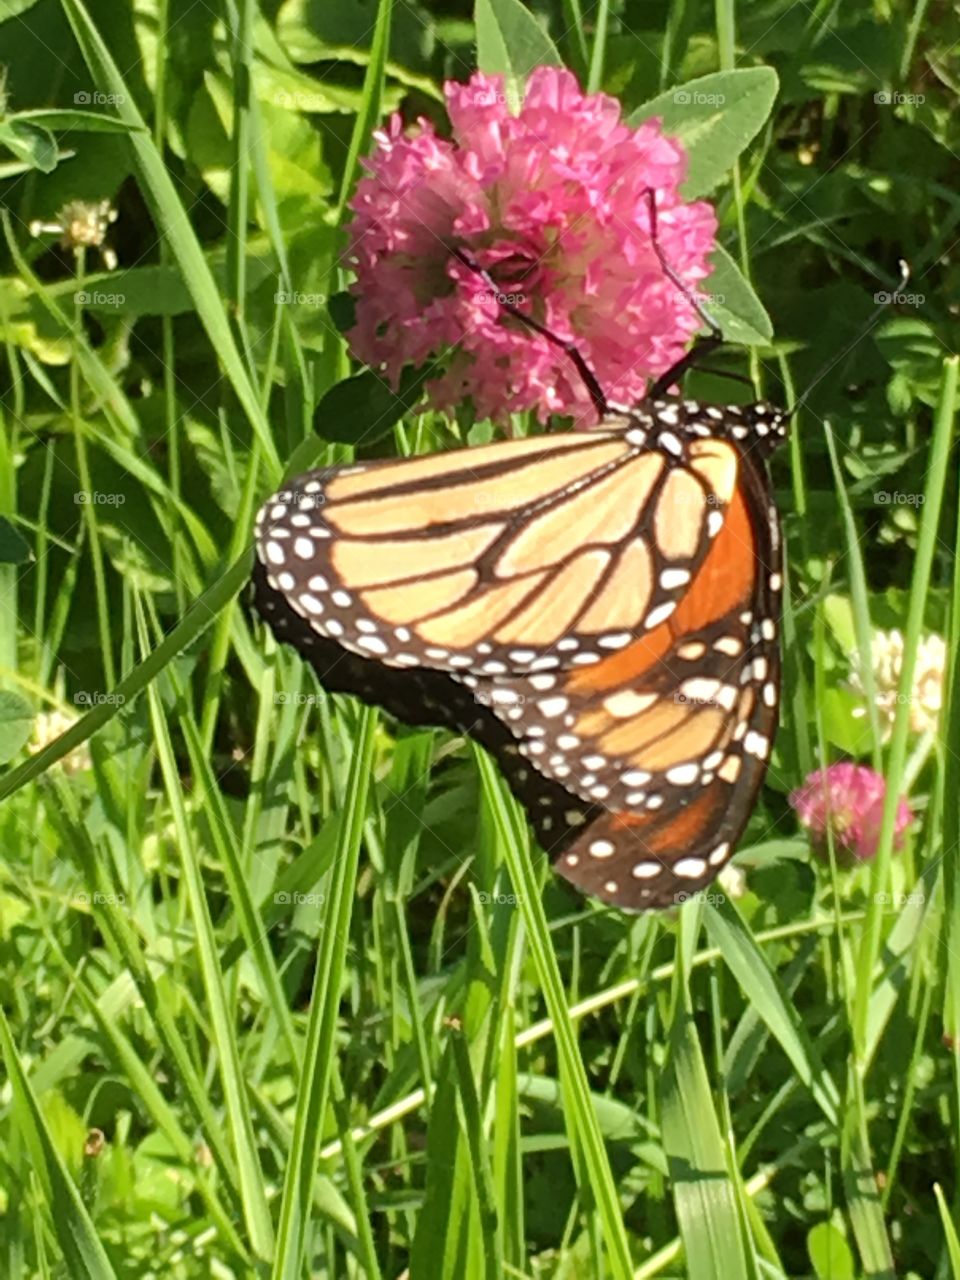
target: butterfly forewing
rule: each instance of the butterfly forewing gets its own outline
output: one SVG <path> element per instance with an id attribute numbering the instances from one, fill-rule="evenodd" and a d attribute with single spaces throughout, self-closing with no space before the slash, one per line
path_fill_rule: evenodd
<path id="1" fill-rule="evenodd" d="M 289 486 L 261 509 L 257 548 L 271 583 L 316 630 L 358 653 L 400 667 L 428 666 L 481 677 L 586 664 L 629 643 L 636 632 L 654 627 L 678 605 L 720 527 L 736 481 L 736 455 L 731 445 L 695 436 L 682 445 L 678 435 L 649 417 L 628 419 L 615 429 L 510 442 L 421 459 L 311 473 Z M 648 447 L 664 438 L 678 451 Z"/>
<path id="2" fill-rule="evenodd" d="M 494 752 L 545 846 L 574 884 L 611 902 L 634 907 L 661 905 L 707 881 L 730 855 L 760 786 L 777 717 L 779 533 L 762 458 L 782 432 L 780 417 L 759 405 L 745 412 L 665 401 L 587 433 L 506 442 L 445 455 L 309 473 L 266 504 L 258 518 L 257 603 L 279 633 L 307 655 L 329 687 L 356 693 L 406 720 L 464 729 Z"/>

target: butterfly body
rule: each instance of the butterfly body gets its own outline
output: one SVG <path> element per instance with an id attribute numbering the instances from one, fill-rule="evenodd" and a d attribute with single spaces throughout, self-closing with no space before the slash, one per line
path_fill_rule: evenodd
<path id="1" fill-rule="evenodd" d="M 469 733 L 494 754 L 559 871 L 584 891 L 628 909 L 665 906 L 707 884 L 733 852 L 765 773 L 779 702 L 780 533 L 764 461 L 784 436 L 784 414 L 763 404 L 727 408 L 660 398 L 612 415 L 593 431 L 514 440 L 448 453 L 320 470 L 301 476 L 263 506 L 257 524 L 256 604 L 278 634 L 304 652 L 329 690 L 355 693 L 411 723 L 439 724 Z"/>

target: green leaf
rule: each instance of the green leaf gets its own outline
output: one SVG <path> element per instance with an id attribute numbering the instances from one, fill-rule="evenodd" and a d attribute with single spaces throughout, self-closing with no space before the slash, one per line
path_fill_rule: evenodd
<path id="1" fill-rule="evenodd" d="M 9 118 L 8 123 L 21 122 L 49 130 L 67 130 L 83 132 L 122 133 L 129 133 L 135 126 L 114 116 L 83 110 L 38 109 L 19 112 L 14 116 Z"/>
<path id="2" fill-rule="evenodd" d="M 362 107 L 362 95 L 357 89 L 313 78 L 300 71 L 274 67 L 266 63 L 256 62 L 255 67 L 255 82 L 258 98 L 262 103 L 305 114 L 354 114 Z M 400 104 L 400 94 L 393 90 L 386 105 L 387 111 L 396 110 Z"/>
<path id="3" fill-rule="evenodd" d="M 758 67 L 732 70 L 704 76 L 662 93 L 636 110 L 627 121 L 634 126 L 653 117 L 660 117 L 665 133 L 676 138 L 686 150 L 690 164 L 682 193 L 689 199 L 707 194 L 719 184 L 744 149 L 757 134 L 769 116 L 779 87 L 778 77 L 771 67 Z"/>
<path id="4" fill-rule="evenodd" d="M 841 1232 L 830 1222 L 821 1222 L 810 1230 L 807 1237 L 807 1249 L 817 1280 L 854 1280 L 855 1272 L 853 1256 L 848 1244 Z"/>
<path id="5" fill-rule="evenodd" d="M 0 564 L 10 564 L 15 565 L 27 563 L 33 559 L 33 554 L 30 546 L 20 533 L 10 522 L 6 517 L 0 516 Z"/>
<path id="6" fill-rule="evenodd" d="M 38 0 L 0 0 L 0 23 L 24 13 L 38 3 Z"/>
<path id="7" fill-rule="evenodd" d="M 20 752 L 30 737 L 34 721 L 34 711 L 32 706 L 21 694 L 8 690 L 0 690 L 0 762 L 6 763 Z"/>
<path id="8" fill-rule="evenodd" d="M 277 37 L 287 57 L 298 63 L 309 64 L 326 61 L 365 67 L 370 63 L 380 0 L 350 0 L 349 4 L 334 4 L 327 0 L 284 0 L 277 11 L 276 24 Z M 430 56 L 438 40 L 434 14 L 414 0 L 405 0 L 404 4 L 396 5 L 391 20 L 390 59 L 385 66 L 390 77 L 442 102 L 442 94 L 430 76 L 417 74 L 415 68 L 424 71 L 430 64 Z"/>
<path id="9" fill-rule="evenodd" d="M 773 328 L 769 316 L 748 282 L 725 249 L 718 244 L 709 257 L 714 269 L 707 282 L 709 290 L 703 297 L 705 309 L 718 325 L 727 341 L 748 346 L 766 345 L 772 340 Z"/>
<path id="10" fill-rule="evenodd" d="M 56 140 L 49 130 L 17 117 L 0 122 L 0 145 L 4 145 L 22 161 L 31 167 L 45 173 L 51 172 L 55 169 L 58 157 Z"/>
<path id="11" fill-rule="evenodd" d="M 562 60 L 554 44 L 529 10 L 517 0 L 476 0 L 475 15 L 479 70 L 489 75 L 499 74 L 504 77 L 506 94 L 511 111 L 518 111 L 522 99 L 524 82 L 535 66 L 542 65 L 562 66 Z"/>
<path id="12" fill-rule="evenodd" d="M 405 369 L 398 389 L 395 393 L 381 375 L 369 370 L 336 384 L 321 399 L 314 416 L 314 429 L 324 439 L 341 443 L 370 443 L 386 434 L 398 420 L 421 399 L 424 382 L 436 373 L 436 366 L 430 365 L 417 370 Z"/>

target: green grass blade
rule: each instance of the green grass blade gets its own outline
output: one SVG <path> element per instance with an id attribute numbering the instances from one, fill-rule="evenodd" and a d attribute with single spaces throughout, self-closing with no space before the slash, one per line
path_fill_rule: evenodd
<path id="1" fill-rule="evenodd" d="M 361 838 L 372 771 L 373 740 L 377 717 L 375 710 L 362 710 L 354 742 L 338 849 L 331 874 L 317 956 L 316 975 L 304 1053 L 304 1063 L 291 1147 L 287 1163 L 272 1276 L 274 1280 L 299 1280 L 311 1209 L 311 1192 L 335 1056 L 341 980 L 345 963 L 350 921 L 354 902 Z"/>
<path id="2" fill-rule="evenodd" d="M 556 1035 L 565 1098 L 564 1117 L 572 1143 L 580 1152 L 601 1222 L 611 1273 L 619 1280 L 632 1274 L 632 1264 L 617 1191 L 590 1095 L 589 1085 L 566 1006 L 561 977 L 551 942 L 535 872 L 526 851 L 528 844 L 515 803 L 509 804 L 491 759 L 476 747 L 472 752 L 479 768 L 483 793 L 503 842 L 508 870 L 519 900 L 530 948 Z"/>
<path id="3" fill-rule="evenodd" d="M 726 1165 L 725 1149 L 713 1102 L 705 1064 L 692 1013 L 685 975 L 678 971 L 675 996 L 676 1008 L 671 1025 L 668 1056 L 661 1083 L 661 1126 L 663 1147 L 672 1175 L 672 1192 L 686 1257 L 687 1274 L 701 1280 L 749 1280 L 750 1274 L 742 1234 L 736 1193 Z"/>
<path id="4" fill-rule="evenodd" d="M 234 1024 L 229 1011 L 223 975 L 219 963 L 217 943 L 204 886 L 194 828 L 188 817 L 178 768 L 157 683 L 148 686 L 149 707 L 153 732 L 176 833 L 185 887 L 195 930 L 198 954 L 213 1030 L 213 1040 L 237 1164 L 244 1218 L 253 1251 L 265 1260 L 272 1257 L 274 1239 L 265 1183 L 261 1169 Z M 141 616 L 141 642 L 146 649 L 146 619 Z"/>
<path id="5" fill-rule="evenodd" d="M 16 1117 L 31 1154 L 32 1167 L 48 1205 L 54 1229 L 72 1278 L 76 1280 L 116 1280 L 116 1276 L 76 1186 L 60 1156 L 16 1049 L 5 1014 L 0 1008 L 0 1044 L 13 1094 Z"/>
<path id="6" fill-rule="evenodd" d="M 753 936 L 731 903 L 718 907 L 707 904 L 705 922 L 708 934 L 741 987 L 745 996 L 789 1058 L 800 1079 L 811 1092 L 831 1126 L 839 1120 L 839 1094 L 790 999 L 784 991 Z"/>
<path id="7" fill-rule="evenodd" d="M 352 190 L 360 159 L 374 129 L 381 116 L 385 74 L 389 48 L 393 0 L 379 0 L 376 22 L 370 52 L 370 58 L 364 78 L 362 106 L 356 117 L 341 183 L 338 212 L 342 214 Z"/>
<path id="8" fill-rule="evenodd" d="M 934 1192 L 942 1225 L 953 1277 L 960 1277 L 960 1239 L 940 1184 L 934 1183 Z"/>

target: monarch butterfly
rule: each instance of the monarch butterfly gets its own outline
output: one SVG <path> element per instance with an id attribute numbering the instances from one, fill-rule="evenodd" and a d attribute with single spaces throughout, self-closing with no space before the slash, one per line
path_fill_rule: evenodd
<path id="1" fill-rule="evenodd" d="M 635 408 L 611 405 L 579 350 L 506 300 L 501 309 L 567 352 L 584 382 L 602 421 L 590 432 L 506 441 L 449 454 L 320 469 L 306 474 L 266 502 L 256 517 L 255 603 L 276 634 L 306 655 L 328 690 L 355 694 L 410 723 L 437 724 L 466 732 L 494 754 L 539 838 L 565 878 L 581 890 L 625 910 L 671 906 L 711 881 L 732 855 L 762 782 L 779 718 L 781 534 L 765 461 L 786 435 L 787 413 L 763 402 L 723 408 L 666 395 L 700 353 L 720 345 L 723 335 L 666 260 L 657 237 L 656 195 L 647 191 L 651 245 L 665 274 L 706 323 L 710 334 L 662 375 Z M 454 246 L 450 251 L 499 294 L 490 275 Z"/>
<path id="2" fill-rule="evenodd" d="M 595 430 L 498 442 L 448 453 L 327 468 L 301 475 L 266 503 L 257 515 L 255 600 L 276 634 L 302 651 L 329 690 L 351 692 L 410 723 L 438 724 L 467 732 L 492 752 L 561 874 L 581 890 L 624 909 L 670 906 L 709 882 L 731 856 L 763 780 L 778 716 L 781 539 L 764 460 L 785 436 L 786 413 L 766 404 L 721 407 L 665 396 L 610 413 Z"/>

